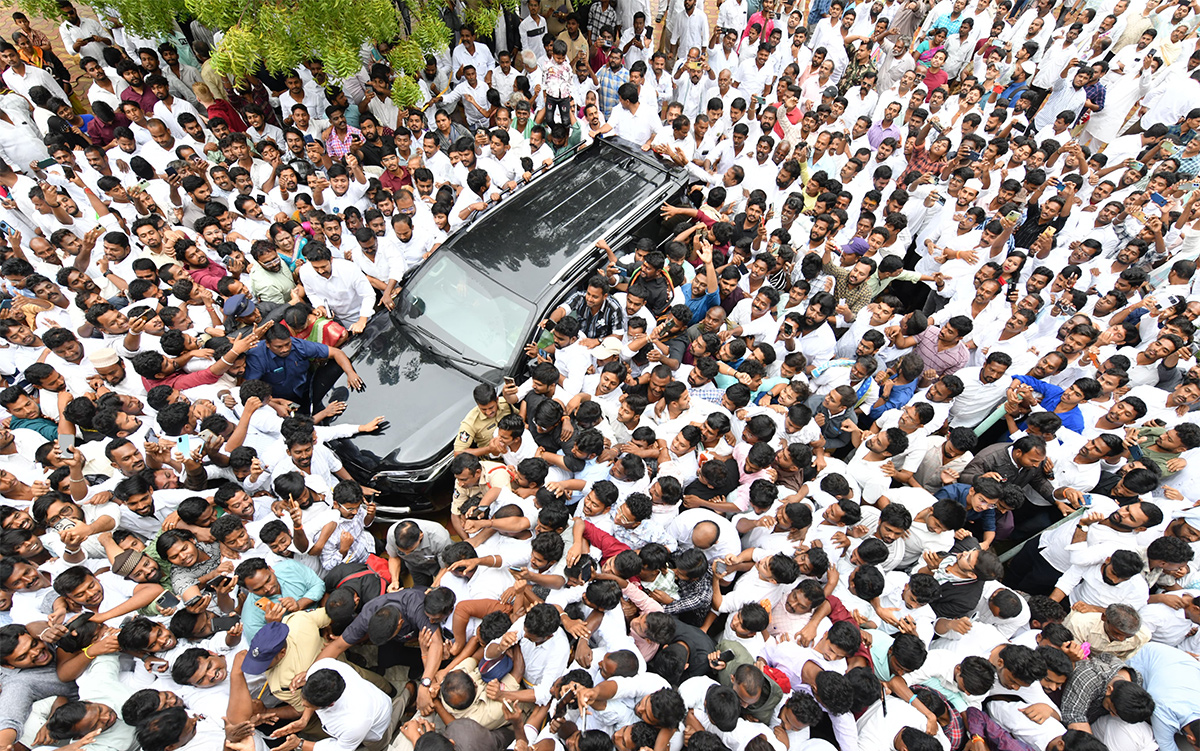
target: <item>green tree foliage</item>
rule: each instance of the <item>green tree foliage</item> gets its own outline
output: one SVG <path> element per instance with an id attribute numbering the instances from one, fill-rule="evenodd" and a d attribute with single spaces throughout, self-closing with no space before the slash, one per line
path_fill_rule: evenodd
<path id="1" fill-rule="evenodd" d="M 260 60 L 274 73 L 297 67 L 304 59 L 314 56 L 323 60 L 327 71 L 335 77 L 353 75 L 361 66 L 357 53 L 363 42 L 393 39 L 399 35 L 401 26 L 397 10 L 389 0 L 198 0 L 185 0 L 188 10 L 202 23 L 211 28 L 227 31 L 214 53 L 213 64 L 220 71 L 236 79 L 254 73 Z M 117 4 L 142 0 L 115 0 Z"/>
<path id="2" fill-rule="evenodd" d="M 133 33 L 152 38 L 173 33 L 176 18 L 190 16 L 225 35 L 212 54 L 215 68 L 235 80 L 254 73 L 261 63 L 274 74 L 298 67 L 306 58 L 320 58 L 331 77 L 351 76 L 361 68 L 358 52 L 364 43 L 389 42 L 387 58 L 396 73 L 391 97 L 399 107 L 411 106 L 421 99 L 416 77 L 424 66 L 424 56 L 446 50 L 453 37 L 439 14 L 448 0 L 408 0 L 409 23 L 405 22 L 392 0 L 87 0 L 100 15 L 116 15 Z M 503 8 L 515 11 L 520 0 L 473 0 L 464 14 L 464 22 L 481 35 L 490 37 Z M 0 0 L 0 5 L 11 7 L 19 4 L 26 12 L 51 19 L 61 19 L 57 0 Z"/>

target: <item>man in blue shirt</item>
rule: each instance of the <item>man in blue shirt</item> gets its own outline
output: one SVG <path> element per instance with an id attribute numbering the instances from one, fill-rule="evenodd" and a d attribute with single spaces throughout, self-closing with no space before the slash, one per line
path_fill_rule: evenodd
<path id="1" fill-rule="evenodd" d="M 272 386 L 273 395 L 298 401 L 305 410 L 309 402 L 310 360 L 332 358 L 346 374 L 348 385 L 357 392 L 363 390 L 364 385 L 348 358 L 340 349 L 295 338 L 282 324 L 276 324 L 266 331 L 265 340 L 247 352 L 245 380 L 262 380 Z"/>
<path id="2" fill-rule="evenodd" d="M 1041 398 L 1039 404 L 1042 408 L 1059 416 L 1062 421 L 1062 426 L 1078 434 L 1082 433 L 1085 427 L 1082 413 L 1078 405 L 1098 396 L 1101 389 L 1100 384 L 1095 379 L 1088 377 L 1078 379 L 1066 389 L 1027 375 L 1015 375 L 1014 379 L 1031 387 Z"/>
<path id="3" fill-rule="evenodd" d="M 261 597 L 281 605 L 289 612 L 305 610 L 317 604 L 325 594 L 325 583 L 315 572 L 303 564 L 284 559 L 276 560 L 271 567 L 261 558 L 251 558 L 240 563 L 234 572 L 240 586 L 246 588 L 250 594 L 242 605 L 241 616 L 245 637 L 249 642 L 266 621 L 264 612 L 257 603 Z"/>
<path id="4" fill-rule="evenodd" d="M 690 284 L 681 286 L 682 302 L 691 310 L 692 316 L 689 326 L 699 324 L 704 318 L 708 310 L 720 304 L 720 298 L 716 273 L 712 261 L 712 247 L 707 242 L 703 242 L 698 252 L 700 258 L 703 263 L 703 274 L 697 273 Z"/>
<path id="5" fill-rule="evenodd" d="M 1200 683 L 1200 663 L 1188 653 L 1162 643 L 1150 642 L 1127 660 L 1127 666 L 1137 671 L 1142 677 L 1144 686 L 1156 703 L 1151 720 L 1154 737 L 1161 751 L 1178 751 L 1179 747 L 1174 738 L 1178 732 L 1194 747 L 1200 747 L 1200 696 L 1195 689 Z"/>
<path id="6" fill-rule="evenodd" d="M 946 485 L 935 494 L 937 500 L 952 500 L 964 508 L 967 513 L 966 520 L 968 525 L 978 522 L 980 535 L 978 542 L 981 548 L 988 548 L 994 540 L 996 533 L 997 508 L 1004 495 L 1002 482 L 992 477 L 980 476 L 972 484 L 958 483 Z"/>

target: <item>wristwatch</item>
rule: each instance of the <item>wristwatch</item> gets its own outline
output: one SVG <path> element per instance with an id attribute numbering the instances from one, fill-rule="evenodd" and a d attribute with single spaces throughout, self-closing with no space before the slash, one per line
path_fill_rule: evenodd
<path id="1" fill-rule="evenodd" d="M 428 677 L 424 677 L 421 681 L 421 686 L 426 688 L 430 688 L 432 684 L 432 680 Z"/>

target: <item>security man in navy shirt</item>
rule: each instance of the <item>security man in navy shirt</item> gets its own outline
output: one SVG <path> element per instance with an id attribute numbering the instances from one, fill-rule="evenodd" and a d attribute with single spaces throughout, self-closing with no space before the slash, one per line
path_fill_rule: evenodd
<path id="1" fill-rule="evenodd" d="M 281 324 L 276 324 L 266 331 L 265 339 L 248 352 L 245 379 L 261 379 L 272 386 L 273 395 L 291 399 L 301 404 L 302 409 L 308 410 L 311 377 L 309 365 L 311 360 L 332 358 L 346 374 L 348 386 L 356 391 L 363 391 L 364 385 L 347 356 L 340 349 L 292 337 L 287 329 Z"/>

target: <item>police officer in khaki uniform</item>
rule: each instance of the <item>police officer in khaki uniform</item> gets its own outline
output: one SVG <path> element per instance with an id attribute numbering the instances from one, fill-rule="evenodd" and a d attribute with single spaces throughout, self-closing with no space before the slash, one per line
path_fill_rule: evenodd
<path id="1" fill-rule="evenodd" d="M 499 400 L 493 387 L 486 384 L 481 384 L 472 391 L 476 406 L 470 410 L 461 423 L 454 444 L 454 454 L 469 453 L 476 456 L 487 456 L 492 455 L 489 445 L 494 437 L 499 420 L 511 412 L 512 408 L 507 400 Z"/>
<path id="2" fill-rule="evenodd" d="M 464 530 L 462 524 L 464 513 L 469 513 L 489 488 L 507 488 L 511 486 L 513 474 L 509 467 L 500 462 L 482 461 L 471 453 L 463 452 L 454 457 L 450 469 L 455 481 L 450 509 L 452 526 L 461 539 L 466 539 L 470 536 Z"/>

